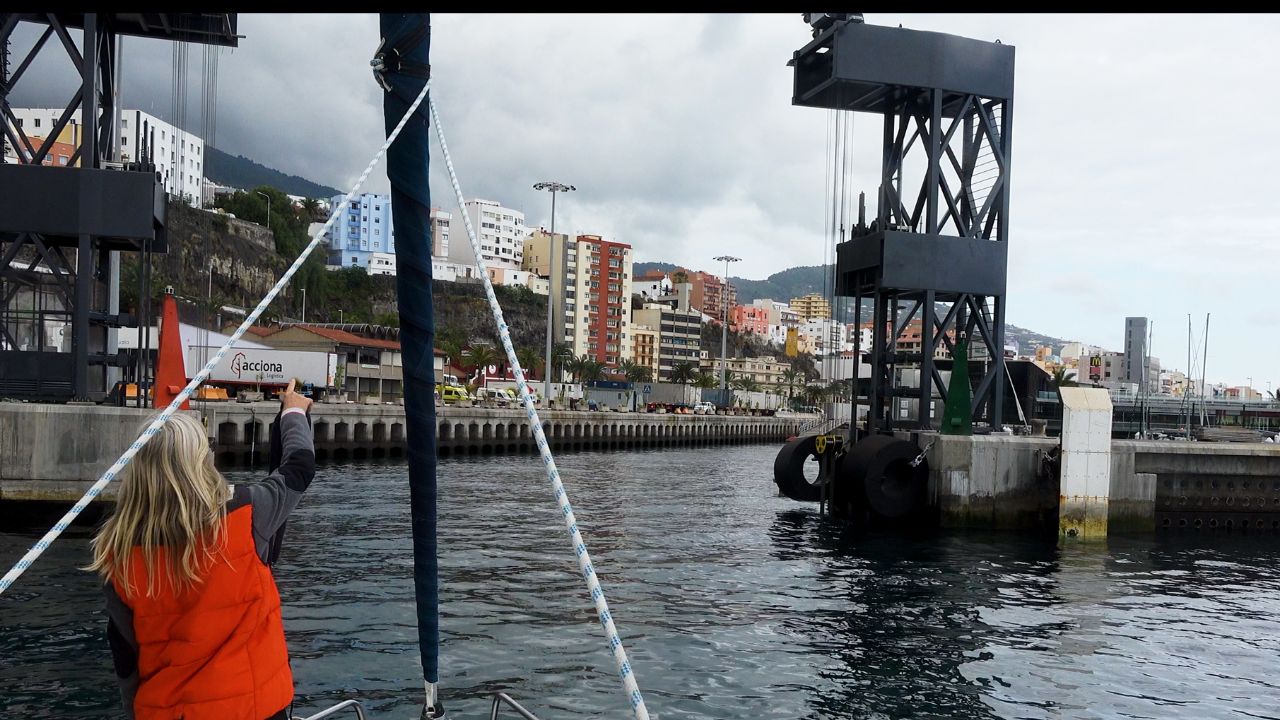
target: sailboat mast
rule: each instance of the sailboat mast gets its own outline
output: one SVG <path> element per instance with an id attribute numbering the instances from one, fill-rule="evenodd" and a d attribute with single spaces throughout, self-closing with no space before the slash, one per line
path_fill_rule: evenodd
<path id="1" fill-rule="evenodd" d="M 445 714 L 436 692 L 439 679 L 439 599 L 437 541 L 436 425 L 434 357 L 429 169 L 429 108 L 423 102 L 387 151 L 387 172 L 390 183 L 397 269 L 396 277 L 403 372 L 407 468 L 409 481 L 417 623 L 426 695 L 422 718 L 441 718 Z M 380 22 L 381 45 L 375 60 L 375 73 L 384 89 L 384 123 L 388 135 L 401 120 L 429 80 L 430 17 L 424 13 L 381 13 Z"/>
<path id="2" fill-rule="evenodd" d="M 1200 390 L 1201 402 L 1201 417 L 1202 427 L 1208 426 L 1206 395 L 1207 359 L 1207 353 L 1209 334 L 1210 313 L 1206 313 L 1206 317 L 1204 333 L 1203 348 L 1201 371 L 1201 386 Z"/>
<path id="3" fill-rule="evenodd" d="M 1183 403 L 1186 409 L 1185 439 L 1190 440 L 1191 435 L 1192 407 L 1191 397 L 1189 384 L 1191 380 L 1192 366 L 1192 325 L 1191 314 L 1188 312 L 1188 326 L 1187 357 L 1186 374 L 1184 378 L 1183 397 Z"/>

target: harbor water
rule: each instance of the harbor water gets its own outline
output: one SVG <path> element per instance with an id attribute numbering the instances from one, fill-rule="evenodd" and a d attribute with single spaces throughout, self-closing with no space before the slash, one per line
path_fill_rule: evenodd
<path id="1" fill-rule="evenodd" d="M 857 537 L 818 517 L 815 509 L 777 497 L 769 474 L 777 445 L 563 455 L 559 464 L 651 713 L 663 718 L 1280 718 L 1280 554 L 1274 539 L 1117 538 L 1098 546 L 1059 547 L 1054 538 L 976 533 Z M 443 678 L 446 704 L 455 719 L 487 717 L 489 694 L 506 690 L 545 720 L 628 716 L 629 712 L 539 462 L 527 456 L 445 459 L 440 465 Z M 414 619 L 407 489 L 403 464 L 324 465 L 287 530 L 285 550 L 276 570 L 302 716 L 350 696 L 362 699 L 375 717 L 416 718 L 422 695 Z M 120 716 L 100 596 L 93 576 L 77 569 L 88 562 L 87 529 L 70 531 L 0 601 L 0 718 L 92 718 Z M 35 528 L 0 533 L 0 560 L 6 567 L 34 541 Z"/>

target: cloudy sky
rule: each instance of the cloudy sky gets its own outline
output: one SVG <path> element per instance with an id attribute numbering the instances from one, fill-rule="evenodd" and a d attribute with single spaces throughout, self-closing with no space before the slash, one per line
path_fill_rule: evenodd
<path id="1" fill-rule="evenodd" d="M 1267 390 L 1280 349 L 1280 313 L 1265 291 L 1280 264 L 1280 217 L 1273 178 L 1280 150 L 1270 136 L 1280 100 L 1271 90 L 1280 71 L 1280 18 L 1261 16 L 957 16 L 869 14 L 867 21 L 1002 41 L 1017 47 L 1008 320 L 1043 333 L 1121 349 L 1125 315 L 1146 315 L 1154 319 L 1154 352 L 1167 367 L 1186 368 L 1188 312 L 1199 336 L 1205 313 L 1212 313 L 1208 376 Z M 641 260 L 663 260 L 715 270 L 710 258 L 728 252 L 745 258 L 733 274 L 757 279 L 791 266 L 822 262 L 824 229 L 827 112 L 791 106 L 789 57 L 811 37 L 799 14 L 726 16 L 602 15 L 438 15 L 433 18 L 432 60 L 438 101 L 464 191 L 523 210 L 530 225 L 549 222 L 549 200 L 529 186 L 551 178 L 580 188 L 560 205 L 557 226 L 630 242 Z M 380 92 L 366 66 L 378 39 L 375 15 L 240 15 L 241 47 L 220 57 L 216 146 L 270 166 L 341 188 L 350 187 L 382 140 Z M 125 104 L 168 118 L 171 106 L 171 52 L 167 44 L 132 39 L 125 48 Z M 861 115 L 852 154 L 857 186 L 875 190 L 880 123 Z M 66 75 L 51 61 L 37 67 L 15 105 L 53 102 Z M 190 51 L 188 118 L 199 118 L 201 51 Z M 432 191 L 444 208 L 455 204 L 436 163 Z M 386 190 L 385 177 L 376 173 L 370 189 Z"/>

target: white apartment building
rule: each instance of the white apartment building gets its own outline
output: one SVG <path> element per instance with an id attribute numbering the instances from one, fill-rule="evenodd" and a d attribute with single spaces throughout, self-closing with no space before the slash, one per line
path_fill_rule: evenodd
<path id="1" fill-rule="evenodd" d="M 799 313 L 792 309 L 789 304 L 775 301 L 771 299 L 756 299 L 751 305 L 766 310 L 768 314 L 769 330 L 769 341 L 784 347 L 789 329 L 799 327 L 801 323 Z"/>
<path id="2" fill-rule="evenodd" d="M 203 139 L 140 110 L 122 110 L 121 115 L 120 140 L 122 162 L 131 162 L 140 159 L 139 147 L 150 146 L 154 151 L 153 160 L 169 194 L 183 199 L 192 206 L 198 207 L 202 204 L 205 160 Z M 63 111 L 63 108 L 12 108 L 17 124 L 27 136 L 49 137 Z M 81 131 L 78 112 L 60 132 L 55 140 L 79 146 Z"/>
<path id="3" fill-rule="evenodd" d="M 464 211 L 469 217 L 479 241 L 481 253 L 480 261 L 487 268 L 522 269 L 525 238 L 530 234 L 524 223 L 524 213 L 504 207 L 497 202 L 480 199 L 466 200 Z"/>
<path id="4" fill-rule="evenodd" d="M 437 208 L 433 208 L 430 213 L 430 217 L 432 237 L 432 258 L 448 258 L 450 245 L 449 239 L 452 214 L 441 210 Z"/>

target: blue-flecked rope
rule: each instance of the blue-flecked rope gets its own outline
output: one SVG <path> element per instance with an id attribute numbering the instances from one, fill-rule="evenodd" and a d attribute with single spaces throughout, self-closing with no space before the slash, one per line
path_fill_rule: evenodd
<path id="1" fill-rule="evenodd" d="M 0 594 L 7 590 L 61 534 L 71 523 L 131 461 L 207 377 L 229 349 L 236 344 L 289 282 L 332 225 L 340 212 L 361 187 L 394 140 L 428 94 L 430 86 L 428 82 L 340 204 L 333 208 L 329 218 L 287 270 L 226 342 L 176 397 L 115 462 L 84 494 L 72 507 L 0 580 Z"/>
<path id="2" fill-rule="evenodd" d="M 511 368 L 515 375 L 521 398 L 556 501 L 562 514 L 581 573 L 592 600 L 612 654 L 628 701 L 637 720 L 648 720 L 649 715 L 626 653 L 612 618 L 605 595 L 594 569 L 544 432 L 522 369 L 515 352 L 508 328 L 488 274 L 480 260 L 482 254 L 473 225 L 468 214 L 463 211 L 462 215 L 469 240 L 476 258 L 476 265 Z M 442 154 L 459 207 L 465 208 L 464 197 L 451 159 L 438 113 L 433 99 L 428 99 L 428 104 L 439 141 Z"/>

